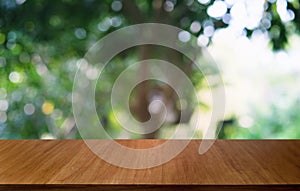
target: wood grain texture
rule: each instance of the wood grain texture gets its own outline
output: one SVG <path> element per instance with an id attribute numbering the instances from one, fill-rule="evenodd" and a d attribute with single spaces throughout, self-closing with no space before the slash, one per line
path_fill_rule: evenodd
<path id="1" fill-rule="evenodd" d="M 229 140 L 218 140 L 205 155 L 198 155 L 200 140 L 193 140 L 183 152 L 166 164 L 153 168 L 141 170 L 134 170 L 117 167 L 105 162 L 90 151 L 83 141 L 79 140 L 1 140 L 0 145 L 0 190 L 38 190 L 43 186 L 43 190 L 105 190 L 109 189 L 118 190 L 156 190 L 160 188 L 167 190 L 176 190 L 174 186 L 189 186 L 189 190 L 263 190 L 267 187 L 273 190 L 296 190 L 300 188 L 300 141 L 294 140 L 265 140 L 259 141 Z M 165 140 L 119 140 L 118 142 L 131 148 L 147 148 L 160 144 Z"/>

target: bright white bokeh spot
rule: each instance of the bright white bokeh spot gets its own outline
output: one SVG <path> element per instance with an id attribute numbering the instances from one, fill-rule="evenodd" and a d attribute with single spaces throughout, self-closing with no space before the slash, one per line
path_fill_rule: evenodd
<path id="1" fill-rule="evenodd" d="M 50 139 L 54 139 L 56 138 L 52 135 L 48 133 L 44 133 L 46 134 L 42 134 L 41 139 L 46 139 L 46 140 Z"/>
<path id="2" fill-rule="evenodd" d="M 287 1 L 285 0 L 277 0 L 276 5 L 277 11 L 280 17 L 283 22 L 288 22 L 294 19 L 295 17 L 295 15 L 293 11 L 289 9 L 287 9 Z"/>
<path id="3" fill-rule="evenodd" d="M 206 28 L 205 26 L 203 33 L 206 37 L 210 37 L 213 36 L 215 30 L 213 26 L 207 26 Z"/>
<path id="4" fill-rule="evenodd" d="M 32 115 L 35 111 L 35 106 L 32 104 L 26 104 L 24 107 L 24 113 L 27 115 Z"/>
<path id="5" fill-rule="evenodd" d="M 280 12 L 286 10 L 287 6 L 287 1 L 285 0 L 277 0 L 276 2 L 276 6 L 277 10 L 279 13 L 280 15 Z"/>
<path id="6" fill-rule="evenodd" d="M 207 14 L 212 17 L 217 18 L 219 18 L 226 14 L 227 10 L 227 6 L 225 2 L 221 1 L 216 1 L 212 4 L 214 5 L 209 6 L 207 10 Z"/>
<path id="7" fill-rule="evenodd" d="M 25 3 L 26 0 L 16 0 L 16 4 L 21 5 L 21 4 Z"/>
<path id="8" fill-rule="evenodd" d="M 205 5 L 211 2 L 209 1 L 211 0 L 198 0 L 198 2 Z"/>
<path id="9" fill-rule="evenodd" d="M 225 4 L 226 3 L 228 7 L 230 7 L 237 2 L 235 1 L 237 0 L 225 0 Z"/>
<path id="10" fill-rule="evenodd" d="M 253 29 L 259 26 L 262 17 L 264 13 L 264 9 L 265 1 L 263 0 L 254 0 L 256 1 L 248 0 L 245 0 L 241 1 L 237 1 L 233 4 L 231 9 L 230 10 L 230 14 L 231 18 L 230 25 L 241 30 L 244 28 Z"/>
<path id="11" fill-rule="evenodd" d="M 174 7 L 174 6 L 173 2 L 169 1 L 166 1 L 164 4 L 164 10 L 168 12 L 169 12 L 173 11 Z"/>
<path id="12" fill-rule="evenodd" d="M 271 26 L 271 21 L 268 19 L 262 19 L 261 22 L 261 26 L 265 29 L 269 29 Z"/>
<path id="13" fill-rule="evenodd" d="M 9 75 L 9 80 L 14 83 L 20 83 L 22 80 L 21 74 L 17 72 L 13 71 L 15 72 L 11 72 Z"/>
<path id="14" fill-rule="evenodd" d="M 86 36 L 86 30 L 83 28 L 76 28 L 74 32 L 75 36 L 79 39 L 84 39 Z"/>
<path id="15" fill-rule="evenodd" d="M 98 30 L 102 31 L 103 32 L 107 31 L 111 26 L 112 24 L 111 19 L 108 17 L 106 17 L 103 21 L 98 24 Z"/>
<path id="16" fill-rule="evenodd" d="M 121 1 L 115 0 L 117 1 L 113 1 L 111 5 L 112 10 L 118 12 L 116 11 L 120 11 L 122 9 L 122 5 Z"/>
<path id="17" fill-rule="evenodd" d="M 222 17 L 222 20 L 225 24 L 229 24 L 231 20 L 231 15 L 230 14 L 226 14 Z"/>
<path id="18" fill-rule="evenodd" d="M 288 9 L 287 12 L 288 17 L 288 21 L 294 20 L 295 18 L 295 14 L 292 10 Z"/>
<path id="19" fill-rule="evenodd" d="M 114 27 L 119 27 L 122 23 L 122 19 L 120 17 L 116 16 L 115 16 L 111 18 L 111 25 Z"/>
<path id="20" fill-rule="evenodd" d="M 191 32 L 196 33 L 200 31 L 201 29 L 201 25 L 199 21 L 193 21 L 190 27 Z"/>
<path id="21" fill-rule="evenodd" d="M 189 32 L 185 31 L 182 31 L 178 33 L 178 39 L 183 42 L 188 42 L 191 38 L 191 34 Z"/>
<path id="22" fill-rule="evenodd" d="M 240 2 L 239 3 L 235 3 L 231 9 L 230 10 L 230 14 L 233 19 L 238 19 L 240 17 L 245 18 L 247 16 L 246 13 L 246 8 L 244 3 Z"/>
<path id="23" fill-rule="evenodd" d="M 7 110 L 9 106 L 9 104 L 7 100 L 0 100 L 0 111 L 7 111 Z"/>
<path id="24" fill-rule="evenodd" d="M 203 28 L 207 27 L 208 26 L 214 26 L 214 24 L 212 20 L 208 19 L 209 20 L 204 20 L 202 24 Z"/>
<path id="25" fill-rule="evenodd" d="M 198 46 L 202 47 L 206 47 L 207 46 L 209 42 L 209 38 L 204 35 L 200 35 L 197 40 L 197 42 Z"/>

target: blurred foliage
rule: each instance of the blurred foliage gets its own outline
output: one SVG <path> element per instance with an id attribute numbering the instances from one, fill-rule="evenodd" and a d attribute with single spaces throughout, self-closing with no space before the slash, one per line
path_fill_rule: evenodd
<path id="1" fill-rule="evenodd" d="M 229 123 L 225 123 L 224 127 L 220 131 L 218 138 L 223 139 L 299 139 L 300 135 L 300 131 L 299 128 L 300 124 L 300 120 L 299 116 L 300 110 L 299 106 L 300 100 L 296 99 L 291 106 L 283 108 L 275 103 L 272 104 L 269 111 L 267 113 L 255 110 L 254 123 L 250 126 L 246 128 L 241 127 L 237 119 L 234 120 Z"/>
<path id="2" fill-rule="evenodd" d="M 77 67 L 79 59 L 83 57 L 85 52 L 99 39 L 114 30 L 131 24 L 147 22 L 156 22 L 165 23 L 177 26 L 198 36 L 203 34 L 204 26 L 197 32 L 191 31 L 190 26 L 195 21 L 199 22 L 201 26 L 210 25 L 215 29 L 227 27 L 228 23 L 220 18 L 209 17 L 207 10 L 215 1 L 207 1 L 203 3 L 192 0 L 141 0 L 131 1 L 105 0 L 101 1 L 91 0 L 78 1 L 74 0 L 33 1 L 17 0 L 1 0 L 0 5 L 0 112 L 0 138 L 18 139 L 23 138 L 39 138 L 48 133 L 57 138 L 79 138 L 75 128 L 75 123 L 71 113 L 72 89 L 72 83 Z M 290 22 L 283 22 L 278 14 L 274 1 L 266 1 L 263 19 L 260 25 L 255 28 L 245 29 L 247 35 L 250 36 L 254 30 L 268 31 L 274 49 L 283 49 L 288 40 L 289 35 L 300 29 L 300 22 L 299 1 L 287 1 L 287 7 L 294 12 L 294 19 Z M 107 129 L 117 129 L 117 124 L 111 113 L 110 108 L 102 98 L 110 94 L 109 90 L 110 82 L 100 87 L 101 96 L 98 101 L 101 106 L 98 111 L 103 117 L 102 122 L 107 124 Z M 114 80 L 119 72 L 125 67 L 114 63 L 108 70 L 107 74 L 108 82 Z M 137 60 L 137 52 L 133 51 L 112 61 L 119 62 L 124 59 Z M 202 77 L 197 74 L 190 74 L 195 84 L 200 84 Z M 265 126 L 279 128 L 282 123 L 274 124 L 266 122 Z M 279 110 L 274 109 L 272 116 L 279 115 Z M 225 133 L 224 137 L 229 138 L 233 133 Z M 266 26 L 265 21 L 271 22 Z M 230 6 L 226 13 L 230 13 Z M 239 131 L 233 131 L 242 135 Z M 252 138 L 260 138 L 259 135 Z"/>

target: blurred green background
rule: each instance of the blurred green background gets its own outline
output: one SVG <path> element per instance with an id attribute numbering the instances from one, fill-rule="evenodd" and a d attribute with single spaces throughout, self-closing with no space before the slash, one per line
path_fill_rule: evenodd
<path id="1" fill-rule="evenodd" d="M 54 0 L 50 1 L 30 0 L 0 0 L 0 139 L 45 139 L 58 138 L 69 139 L 80 138 L 72 113 L 72 90 L 73 80 L 80 61 L 91 46 L 107 34 L 122 27 L 138 23 L 153 22 L 173 25 L 187 31 L 181 38 L 188 41 L 191 35 L 197 36 L 197 45 L 207 48 L 213 58 L 220 66 L 226 89 L 226 116 L 215 123 L 215 128 L 222 128 L 217 138 L 224 139 L 282 139 L 300 139 L 300 85 L 299 81 L 300 67 L 299 59 L 300 45 L 299 31 L 300 27 L 300 0 L 197 0 L 105 0 L 101 1 L 91 0 Z M 206 127 L 212 107 L 204 77 L 196 71 L 186 58 L 173 51 L 146 46 L 137 49 L 133 48 L 122 53 L 112 60 L 106 70 L 105 79 L 97 89 L 97 109 L 101 122 L 114 138 L 167 138 L 177 125 L 180 110 L 176 108 L 177 98 L 166 84 L 153 83 L 141 84 L 132 95 L 136 101 L 131 105 L 132 113 L 139 121 L 146 121 L 149 117 L 147 98 L 154 89 L 163 96 L 172 95 L 171 108 L 172 115 L 159 132 L 144 137 L 126 133 L 114 117 L 108 101 L 112 84 L 120 72 L 125 68 L 127 63 L 151 57 L 150 51 L 155 58 L 172 57 L 171 62 L 182 68 L 190 78 L 199 92 L 201 103 L 188 112 L 185 120 L 179 124 L 184 134 L 188 131 L 190 122 L 200 113 L 201 123 L 194 138 L 201 138 Z"/>

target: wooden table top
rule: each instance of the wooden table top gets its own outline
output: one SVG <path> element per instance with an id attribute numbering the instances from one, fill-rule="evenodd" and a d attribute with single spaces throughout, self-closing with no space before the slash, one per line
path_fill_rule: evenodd
<path id="1" fill-rule="evenodd" d="M 279 186 L 290 185 L 294 185 L 294 188 L 299 188 L 300 182 L 300 140 L 263 140 L 259 141 L 247 140 L 217 140 L 210 150 L 203 155 L 199 155 L 198 151 L 200 140 L 192 140 L 186 149 L 174 159 L 163 165 L 148 169 L 138 170 L 127 169 L 114 166 L 104 161 L 95 155 L 86 145 L 82 140 L 0 140 L 0 189 L 10 185 L 60 185 L 64 184 L 71 185 L 169 185 L 238 185 L 236 186 L 251 185 L 275 185 Z M 161 144 L 164 140 L 119 140 L 120 143 L 133 148 L 141 148 Z"/>

